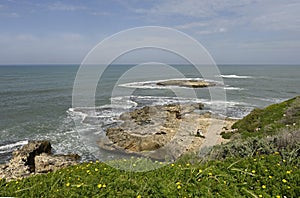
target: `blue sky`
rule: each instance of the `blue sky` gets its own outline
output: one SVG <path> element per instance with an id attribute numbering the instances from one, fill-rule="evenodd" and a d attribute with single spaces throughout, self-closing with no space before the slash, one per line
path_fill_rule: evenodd
<path id="1" fill-rule="evenodd" d="M 0 0 L 0 64 L 41 63 L 80 63 L 89 51 L 98 43 L 106 37 L 125 29 L 141 26 L 163 26 L 177 29 L 195 38 L 207 49 L 218 64 L 300 64 L 300 0 L 189 0 L 185 1 L 179 0 L 150 0 L 146 1 L 132 0 L 91 0 L 87 1 L 81 0 L 65 0 L 57 1 L 35 0 Z"/>

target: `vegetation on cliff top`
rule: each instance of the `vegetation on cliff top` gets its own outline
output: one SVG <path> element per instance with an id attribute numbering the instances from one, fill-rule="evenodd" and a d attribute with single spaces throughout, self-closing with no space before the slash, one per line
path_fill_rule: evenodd
<path id="1" fill-rule="evenodd" d="M 159 169 L 148 172 L 128 172 L 115 169 L 101 162 L 85 163 L 43 175 L 38 175 L 24 179 L 10 182 L 8 183 L 4 180 L 0 180 L 0 196 L 33 197 L 284 197 L 296 197 L 300 194 L 299 159 L 296 158 L 290 161 L 283 158 L 278 152 L 268 155 L 262 155 L 255 157 L 242 158 L 238 159 L 234 158 L 230 158 L 223 161 L 209 161 L 205 163 L 199 163 L 192 157 L 187 157 L 174 164 L 169 164 Z M 134 164 L 138 159 L 131 159 L 130 163 Z"/>
<path id="2" fill-rule="evenodd" d="M 233 135 L 239 133 L 243 138 L 259 136 L 260 137 L 277 134 L 279 132 L 284 128 L 299 128 L 300 124 L 300 96 L 299 96 L 292 99 L 285 101 L 281 103 L 271 105 L 263 109 L 255 109 L 249 114 L 242 119 L 236 122 L 231 128 L 236 129 L 236 132 L 222 133 L 222 136 L 227 139 Z"/>

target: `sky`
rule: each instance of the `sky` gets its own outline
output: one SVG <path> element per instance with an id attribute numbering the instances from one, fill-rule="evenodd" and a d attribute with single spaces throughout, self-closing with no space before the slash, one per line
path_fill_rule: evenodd
<path id="1" fill-rule="evenodd" d="M 120 31 L 141 26 L 159 26 L 172 28 L 181 31 L 194 38 L 206 48 L 217 64 L 300 64 L 300 0 L 168 0 L 67 0 L 55 1 L 43 0 L 0 0 L 0 64 L 37 64 L 80 63 L 92 48 L 104 39 Z M 177 61 L 170 56 L 169 62 Z M 125 61 L 131 62 L 130 58 Z"/>

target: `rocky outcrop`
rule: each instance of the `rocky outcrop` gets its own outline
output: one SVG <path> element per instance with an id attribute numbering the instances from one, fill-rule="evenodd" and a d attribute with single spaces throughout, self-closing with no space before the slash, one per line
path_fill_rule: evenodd
<path id="1" fill-rule="evenodd" d="M 202 80 L 168 80 L 164 81 L 161 81 L 157 83 L 157 85 L 164 86 L 176 86 L 192 88 L 202 88 L 210 86 L 214 86 L 217 84 L 210 82 L 209 82 Z"/>
<path id="2" fill-rule="evenodd" d="M 49 141 L 31 141 L 25 145 L 21 148 L 13 152 L 13 156 L 9 163 L 0 166 L 0 178 L 5 178 L 8 180 L 23 178 L 36 173 L 44 173 L 49 172 L 71 165 L 76 164 L 79 157 L 78 155 L 51 155 L 51 145 Z"/>
<path id="3" fill-rule="evenodd" d="M 200 115 L 194 112 L 197 109 L 202 109 L 204 104 L 195 104 L 176 104 L 152 106 L 148 106 L 128 112 L 122 114 L 122 115 L 118 118 L 124 122 L 119 126 L 106 129 L 106 138 L 100 139 L 98 143 L 101 148 L 106 150 L 119 152 L 121 151 L 129 154 L 146 156 L 155 159 L 176 158 L 188 150 L 192 150 L 191 144 L 200 145 L 203 138 L 196 137 L 196 133 L 199 128 L 199 118 L 204 119 L 211 114 Z M 207 123 L 201 123 L 205 127 Z"/>
<path id="4" fill-rule="evenodd" d="M 45 173 L 55 171 L 59 169 L 73 165 L 80 159 L 80 156 L 76 154 L 62 155 L 50 155 L 46 153 L 42 153 L 42 154 L 35 157 L 35 173 Z"/>
<path id="5" fill-rule="evenodd" d="M 155 106 L 148 106 L 129 112 L 124 113 L 119 117 L 124 123 L 118 127 L 108 128 L 106 132 L 106 136 L 112 141 L 114 145 L 129 151 L 138 152 L 155 150 L 162 147 L 172 140 L 177 131 L 179 127 L 180 123 L 185 115 L 191 113 L 196 109 L 200 109 L 204 106 L 201 104 L 187 104 L 183 105 L 173 104 L 175 105 Z"/>

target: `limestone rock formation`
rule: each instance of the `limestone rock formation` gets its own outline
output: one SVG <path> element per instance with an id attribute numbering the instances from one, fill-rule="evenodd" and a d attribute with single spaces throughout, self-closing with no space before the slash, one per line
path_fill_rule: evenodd
<path id="1" fill-rule="evenodd" d="M 51 155 L 51 145 L 49 141 L 31 141 L 25 145 L 21 148 L 13 152 L 13 156 L 9 163 L 0 166 L 0 178 L 4 178 L 8 180 L 23 178 L 36 173 L 43 173 L 52 171 L 71 165 L 76 164 L 79 157 L 78 155 Z"/>
<path id="2" fill-rule="evenodd" d="M 194 113 L 194 110 L 203 108 L 203 104 L 196 103 L 194 104 L 172 104 L 166 105 L 148 106 L 128 112 L 124 113 L 118 118 L 124 122 L 120 126 L 109 128 L 106 131 L 107 139 L 99 140 L 99 146 L 104 149 L 112 151 L 114 150 L 121 151 L 133 154 L 144 155 L 148 155 L 153 158 L 162 159 L 167 155 L 174 157 L 177 153 L 180 154 L 195 136 L 196 131 L 199 123 L 196 121 L 198 118 L 198 114 Z M 155 151 L 159 149 L 159 154 L 151 151 Z M 170 150 L 174 153 L 167 154 Z"/>

